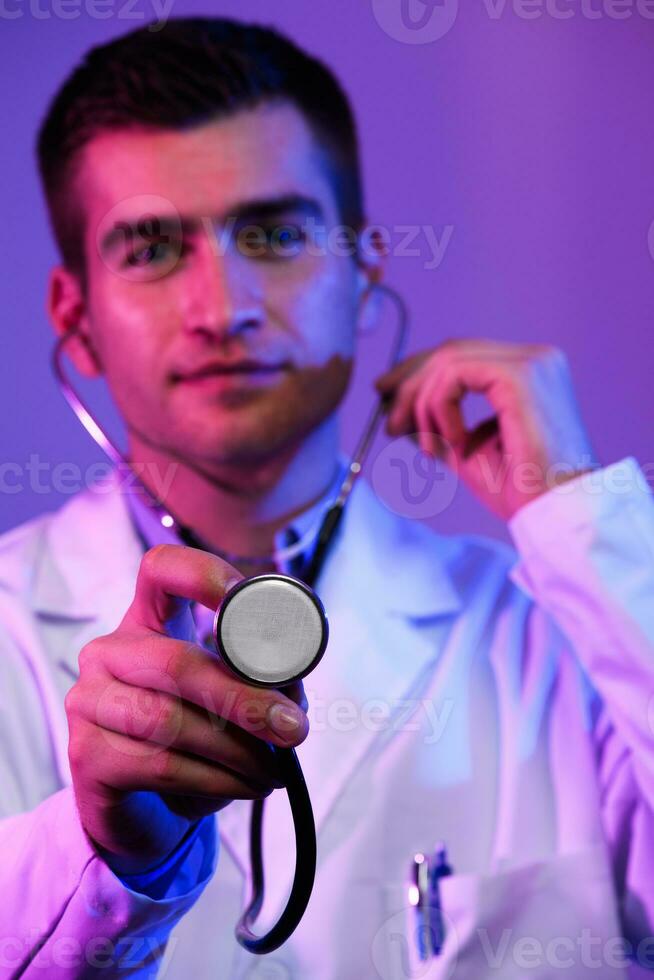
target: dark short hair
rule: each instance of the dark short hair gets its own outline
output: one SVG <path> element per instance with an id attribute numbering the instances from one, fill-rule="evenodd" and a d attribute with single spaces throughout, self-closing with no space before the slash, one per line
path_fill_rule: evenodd
<path id="1" fill-rule="evenodd" d="M 64 263 L 85 284 L 85 261 L 83 239 L 84 217 L 73 186 L 81 148 L 101 132 L 130 128 L 172 129 L 181 131 L 271 101 L 287 101 L 300 110 L 326 156 L 342 223 L 359 230 L 365 220 L 356 125 L 348 97 L 330 69 L 273 28 L 222 18 L 192 18 L 171 18 L 155 32 L 147 25 L 90 50 L 57 91 L 39 128 L 36 145 L 38 164 L 53 233 Z"/>

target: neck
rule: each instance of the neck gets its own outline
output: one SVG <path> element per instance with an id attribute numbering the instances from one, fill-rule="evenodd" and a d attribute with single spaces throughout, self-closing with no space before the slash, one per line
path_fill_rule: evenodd
<path id="1" fill-rule="evenodd" d="M 339 452 L 338 425 L 334 414 L 301 442 L 263 459 L 203 461 L 198 465 L 183 460 L 142 441 L 135 432 L 130 432 L 128 460 L 145 486 L 160 501 L 209 548 L 244 555 L 266 555 L 274 551 L 274 534 L 321 498 L 335 477 Z M 267 566 L 240 561 L 236 567 L 245 575 L 275 569 L 273 561 Z"/>

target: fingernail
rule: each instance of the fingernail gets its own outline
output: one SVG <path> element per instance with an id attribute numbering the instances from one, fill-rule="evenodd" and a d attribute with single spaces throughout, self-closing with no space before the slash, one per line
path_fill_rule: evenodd
<path id="1" fill-rule="evenodd" d="M 287 705 L 277 702 L 269 709 L 267 717 L 271 729 L 278 735 L 287 741 L 292 741 L 300 734 L 305 734 L 308 727 L 308 720 L 303 712 L 291 705 Z"/>

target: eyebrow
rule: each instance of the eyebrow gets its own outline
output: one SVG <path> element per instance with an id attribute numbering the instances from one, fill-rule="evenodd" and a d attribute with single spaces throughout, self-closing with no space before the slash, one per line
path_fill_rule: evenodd
<path id="1" fill-rule="evenodd" d="M 184 235 L 191 236 L 198 233 L 205 227 L 207 219 L 188 216 L 174 216 L 160 215 L 148 212 L 136 218 L 124 218 L 116 222 L 103 236 L 100 242 L 100 249 L 103 254 L 107 254 L 120 245 L 137 237 L 148 239 L 176 235 L 181 230 Z M 258 220 L 270 220 L 289 212 L 293 212 L 314 218 L 319 221 L 324 220 L 324 210 L 316 198 L 294 193 L 269 198 L 257 198 L 242 202 L 228 209 L 219 219 L 220 224 L 230 220 L 236 222 L 248 221 L 254 224 Z"/>

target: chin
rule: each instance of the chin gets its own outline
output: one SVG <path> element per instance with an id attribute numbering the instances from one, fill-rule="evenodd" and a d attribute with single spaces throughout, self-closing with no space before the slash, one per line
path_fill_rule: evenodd
<path id="1" fill-rule="evenodd" d="M 293 385 L 285 385 L 263 395 L 235 389 L 221 392 L 220 398 L 206 403 L 201 411 L 196 411 L 192 420 L 185 412 L 182 423 L 170 428 L 165 439 L 170 443 L 171 429 L 175 431 L 175 453 L 180 458 L 196 459 L 205 466 L 222 466 L 251 464 L 284 455 L 293 455 L 311 432 L 323 425 L 338 408 L 347 388 L 347 377 L 340 376 L 330 379 L 332 384 L 325 384 L 325 378 L 295 375 Z"/>
<path id="2" fill-rule="evenodd" d="M 281 457 L 292 457 L 310 433 L 321 425 L 323 418 L 309 418 L 301 413 L 297 413 L 291 418 L 282 416 L 275 418 L 269 416 L 263 419 L 236 419 L 226 428 L 221 421 L 220 428 L 214 428 L 212 437 L 209 428 L 200 435 L 197 431 L 184 433 L 176 440 L 175 453 L 180 458 L 195 459 L 200 465 L 209 468 L 213 465 L 219 468 L 224 467 L 262 464 Z"/>

